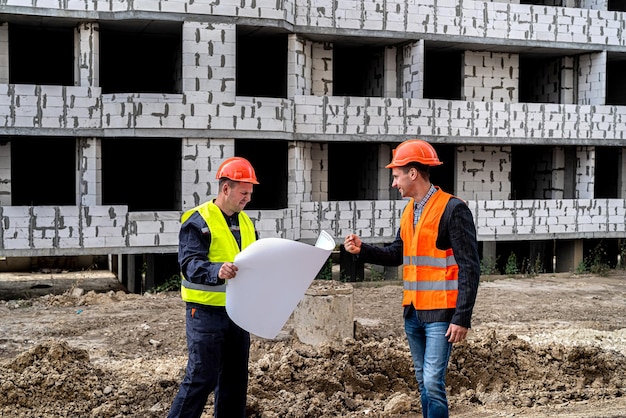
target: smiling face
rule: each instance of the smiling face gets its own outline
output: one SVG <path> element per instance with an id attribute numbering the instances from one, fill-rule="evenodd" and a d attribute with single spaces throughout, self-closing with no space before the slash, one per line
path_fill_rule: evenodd
<path id="1" fill-rule="evenodd" d="M 408 197 L 414 197 L 415 193 L 416 187 L 415 181 L 418 174 L 417 170 L 413 167 L 409 168 L 405 167 L 394 167 L 392 170 L 392 179 L 393 177 L 392 187 L 397 188 L 403 198 Z"/>

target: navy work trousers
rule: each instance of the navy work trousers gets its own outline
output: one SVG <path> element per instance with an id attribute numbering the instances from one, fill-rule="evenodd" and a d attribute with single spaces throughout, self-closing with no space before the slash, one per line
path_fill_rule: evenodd
<path id="1" fill-rule="evenodd" d="M 224 307 L 210 307 L 187 303 L 186 312 L 186 332 L 188 352 L 188 361 L 185 375 L 170 410 L 168 418 L 197 418 L 201 416 L 209 395 L 213 392 L 215 397 L 214 414 L 215 418 L 244 418 L 246 414 L 250 337 L 249 333 L 238 326 L 230 319 Z"/>

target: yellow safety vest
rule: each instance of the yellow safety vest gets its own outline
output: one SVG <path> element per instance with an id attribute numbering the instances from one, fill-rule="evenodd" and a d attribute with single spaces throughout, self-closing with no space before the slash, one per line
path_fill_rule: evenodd
<path id="1" fill-rule="evenodd" d="M 198 212 L 206 222 L 211 234 L 211 241 L 207 257 L 210 262 L 232 262 L 240 250 L 238 245 L 219 207 L 211 200 L 185 212 L 180 219 L 183 224 L 194 212 Z M 226 284 L 220 285 L 207 285 L 189 282 L 181 272 L 182 281 L 181 286 L 181 296 L 184 301 L 213 306 L 226 306 Z M 238 214 L 242 250 L 256 240 L 255 228 L 249 216 L 242 211 Z"/>
<path id="2" fill-rule="evenodd" d="M 458 295 L 458 268 L 452 249 L 441 250 L 436 247 L 440 221 L 451 195 L 438 189 L 427 202 L 419 219 L 414 227 L 414 202 L 412 198 L 404 210 L 401 219 L 401 236 L 403 243 L 403 306 L 413 305 L 416 310 L 429 310 L 455 308 Z"/>

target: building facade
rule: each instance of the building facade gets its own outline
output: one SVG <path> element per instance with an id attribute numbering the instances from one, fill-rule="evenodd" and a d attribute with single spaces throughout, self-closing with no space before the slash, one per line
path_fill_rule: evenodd
<path id="1" fill-rule="evenodd" d="M 260 181 L 248 210 L 262 236 L 313 242 L 323 229 L 340 241 L 353 231 L 369 242 L 383 245 L 394 238 L 405 202 L 391 186 L 390 151 L 404 139 L 419 138 L 432 142 L 445 165 L 432 170 L 433 183 L 467 201 L 475 218 L 482 259 L 502 267 L 513 253 L 520 263 L 548 272 L 570 271 L 599 247 L 611 264 L 619 263 L 626 230 L 626 186 L 623 153 L 626 142 L 626 28 L 625 2 L 602 0 L 336 0 L 148 0 L 42 1 L 4 0 L 0 8 L 0 270 L 43 259 L 106 257 L 110 268 L 130 280 L 132 290 L 141 287 L 133 277 L 146 262 L 153 275 L 176 257 L 180 213 L 214 196 L 217 184 L 215 173 L 222 159 L 238 154 L 252 160 Z"/>

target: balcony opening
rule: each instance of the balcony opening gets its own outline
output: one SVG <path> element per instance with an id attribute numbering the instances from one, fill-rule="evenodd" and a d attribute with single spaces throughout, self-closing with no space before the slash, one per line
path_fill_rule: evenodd
<path id="1" fill-rule="evenodd" d="M 622 148 L 608 147 L 595 147 L 595 162 L 594 185 L 594 194 L 595 198 L 599 198 L 614 199 L 619 197 L 619 188 L 620 182 L 616 180 L 620 178 L 623 169 L 620 163 Z"/>
<path id="2" fill-rule="evenodd" d="M 455 184 L 456 150 L 455 145 L 442 144 L 436 143 L 438 144 L 432 144 L 435 149 L 440 160 L 443 164 L 439 166 L 432 167 L 430 171 L 430 179 L 432 184 L 439 187 L 444 191 L 448 193 L 455 194 L 456 192 Z"/>
<path id="3" fill-rule="evenodd" d="M 287 70 L 288 34 L 268 28 L 237 26 L 236 45 L 236 96 L 287 98 Z"/>
<path id="4" fill-rule="evenodd" d="M 253 166 L 260 184 L 254 186 L 252 199 L 246 207 L 247 209 L 266 210 L 288 208 L 288 141 L 266 139 L 256 140 L 240 139 L 235 141 L 235 155 L 248 159 Z"/>
<path id="5" fill-rule="evenodd" d="M 51 85 L 74 86 L 74 36 L 73 27 L 65 27 L 24 25 L 9 23 L 9 83 L 16 84 Z"/>
<path id="6" fill-rule="evenodd" d="M 22 136 L 11 138 L 11 205 L 16 206 L 76 206 L 76 139 L 68 137 L 31 137 Z"/>
<path id="7" fill-rule="evenodd" d="M 608 3 L 607 10 L 610 11 L 626 12 L 626 2 L 623 0 L 608 0 Z"/>
<path id="8" fill-rule="evenodd" d="M 379 166 L 379 145 L 375 143 L 359 142 L 329 142 L 328 147 L 328 178 L 334 180 L 328 182 L 328 200 L 333 201 L 360 200 L 377 200 L 379 187 L 391 187 L 391 185 L 378 185 L 379 170 L 390 170 Z M 391 199 L 399 199 L 397 192 L 391 194 Z"/>
<path id="9" fill-rule="evenodd" d="M 626 77 L 623 76 L 626 72 L 626 54 L 609 54 L 607 58 L 606 87 L 606 105 L 617 105 L 621 106 L 626 105 Z"/>
<path id="10" fill-rule="evenodd" d="M 372 97 L 384 97 L 385 93 L 384 72 L 385 74 L 384 59 L 385 46 L 359 45 L 335 43 L 333 47 L 333 96 Z"/>
<path id="11" fill-rule="evenodd" d="M 426 48 L 424 55 L 424 92 L 423 97 L 429 99 L 458 100 L 462 100 L 462 82 L 463 50 L 440 50 L 433 48 Z"/>
<path id="12" fill-rule="evenodd" d="M 573 59 L 570 64 L 567 57 L 537 56 L 531 56 L 521 54 L 519 60 L 519 101 L 523 103 L 537 103 L 570 104 L 574 102 L 574 87 L 573 80 L 574 76 L 573 65 Z M 566 77 L 568 73 L 572 73 L 570 77 Z"/>
<path id="13" fill-rule="evenodd" d="M 516 200 L 529 199 L 551 199 L 553 194 L 553 147 L 525 145 L 523 146 L 512 146 L 511 167 L 511 183 L 512 199 Z"/>
<path id="14" fill-rule="evenodd" d="M 131 23 L 125 22 L 101 22 L 100 27 L 100 86 L 104 94 L 117 93 L 182 93 L 182 25 L 177 22 L 135 21 Z"/>
<path id="15" fill-rule="evenodd" d="M 102 143 L 102 204 L 107 205 L 127 205 L 129 211 L 170 211 L 181 210 L 180 196 L 181 192 L 181 140 L 168 138 L 103 138 Z"/>

